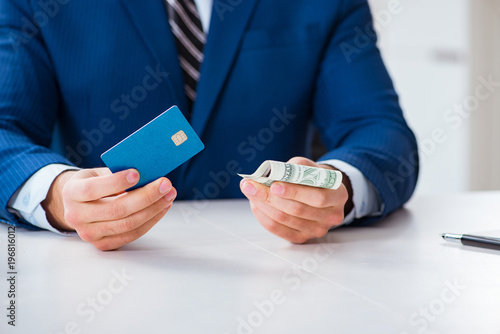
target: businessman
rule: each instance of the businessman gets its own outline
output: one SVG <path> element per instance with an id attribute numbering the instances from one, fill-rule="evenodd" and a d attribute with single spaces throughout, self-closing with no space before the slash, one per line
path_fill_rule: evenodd
<path id="1" fill-rule="evenodd" d="M 175 199 L 248 198 L 254 215 L 263 227 L 282 238 L 298 244 L 325 235 L 332 227 L 353 222 L 366 223 L 382 218 L 406 202 L 414 190 L 418 172 L 418 156 L 415 138 L 405 122 L 394 88 L 377 49 L 368 5 L 365 0 L 110 0 L 0 0 L 0 218 L 3 222 L 32 229 L 46 229 L 63 234 L 75 234 L 102 250 L 116 249 L 142 236 L 167 214 Z M 173 105 L 178 105 L 206 146 L 205 150 L 166 176 L 136 190 L 124 192 L 140 180 L 137 170 L 127 170 L 113 174 L 102 164 L 100 154 Z M 248 180 L 241 182 L 236 173 L 251 172 L 268 159 L 341 170 L 344 176 L 343 184 L 337 191 L 280 183 L 267 187 Z M 311 134 L 316 128 L 328 152 L 316 161 L 310 159 Z"/>

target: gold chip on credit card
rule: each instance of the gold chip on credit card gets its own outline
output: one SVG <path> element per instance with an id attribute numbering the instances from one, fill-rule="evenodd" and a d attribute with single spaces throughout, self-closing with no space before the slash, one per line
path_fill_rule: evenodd
<path id="1" fill-rule="evenodd" d="M 180 131 L 173 135 L 171 138 L 175 145 L 178 146 L 185 142 L 188 139 L 184 131 L 180 130 Z"/>

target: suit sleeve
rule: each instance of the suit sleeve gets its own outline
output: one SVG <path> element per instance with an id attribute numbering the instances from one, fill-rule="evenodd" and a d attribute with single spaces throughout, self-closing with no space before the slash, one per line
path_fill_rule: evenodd
<path id="1" fill-rule="evenodd" d="M 344 161 L 360 170 L 375 187 L 379 193 L 384 204 L 383 213 L 376 218 L 365 218 L 361 220 L 366 223 L 382 217 L 402 206 L 412 195 L 416 184 L 419 165 L 416 139 L 407 125 L 400 108 L 397 95 L 377 47 L 369 6 L 365 0 L 345 0 L 337 26 L 330 32 L 331 36 L 320 67 L 315 91 L 314 106 L 314 123 L 318 128 L 328 152 L 319 160 L 336 159 Z"/>
<path id="2" fill-rule="evenodd" d="M 38 170 L 46 165 L 54 163 L 72 164 L 63 157 L 53 152 L 48 148 L 51 142 L 52 134 L 60 104 L 60 97 L 54 70 L 43 42 L 39 27 L 33 21 L 33 14 L 27 0 L 0 0 L 0 158 L 0 178 L 2 182 L 0 189 L 0 221 L 27 228 L 34 229 L 32 225 L 8 211 L 7 206 L 9 200 L 19 187 Z"/>

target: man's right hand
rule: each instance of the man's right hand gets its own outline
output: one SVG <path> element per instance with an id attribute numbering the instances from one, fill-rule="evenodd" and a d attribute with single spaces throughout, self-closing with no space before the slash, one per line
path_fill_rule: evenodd
<path id="1" fill-rule="evenodd" d="M 101 250 L 111 250 L 116 249 L 137 239 L 149 231 L 169 210 L 177 194 L 170 181 L 164 177 L 142 187 L 129 192 L 124 191 L 139 182 L 139 173 L 133 169 L 112 174 L 108 168 L 96 168 L 77 171 L 67 171 L 59 175 L 52 184 L 48 194 L 42 205 L 46 213 L 48 221 L 56 228 L 60 230 L 76 231 L 82 240 L 89 242 Z"/>

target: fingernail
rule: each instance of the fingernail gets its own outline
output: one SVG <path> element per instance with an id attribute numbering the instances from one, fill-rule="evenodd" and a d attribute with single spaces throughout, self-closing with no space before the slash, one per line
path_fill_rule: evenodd
<path id="1" fill-rule="evenodd" d="M 176 194 L 174 190 L 172 189 L 166 196 L 165 194 L 165 199 L 168 201 L 172 201 L 176 196 Z"/>
<path id="2" fill-rule="evenodd" d="M 271 187 L 271 192 L 276 195 L 280 196 L 283 195 L 284 191 L 284 187 L 282 185 L 278 184 L 273 184 Z"/>
<path id="3" fill-rule="evenodd" d="M 165 194 L 171 189 L 171 185 L 165 180 L 161 183 L 159 190 L 161 194 Z"/>
<path id="4" fill-rule="evenodd" d="M 256 194 L 257 190 L 256 189 L 250 182 L 246 181 L 243 185 L 242 189 L 244 193 L 252 196 Z"/>
<path id="5" fill-rule="evenodd" d="M 131 184 L 135 184 L 139 179 L 139 174 L 137 172 L 133 171 L 129 171 L 126 177 L 128 182 Z"/>

